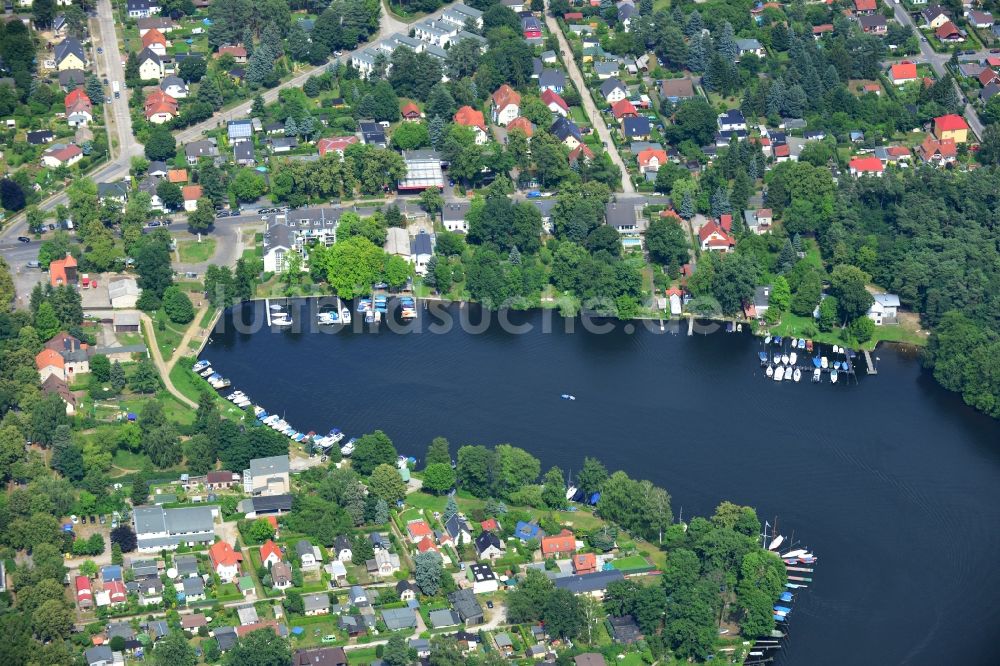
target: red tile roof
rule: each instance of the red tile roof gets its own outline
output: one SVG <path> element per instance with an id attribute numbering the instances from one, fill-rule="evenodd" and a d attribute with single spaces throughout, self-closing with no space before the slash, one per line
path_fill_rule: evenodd
<path id="1" fill-rule="evenodd" d="M 787 144 L 780 144 L 774 147 L 773 152 L 775 157 L 786 157 L 790 156 L 790 146 Z"/>
<path id="2" fill-rule="evenodd" d="M 50 349 L 44 349 L 35 356 L 36 368 L 40 370 L 46 367 L 53 366 L 61 369 L 64 368 L 65 364 L 63 357 L 57 352 Z"/>
<path id="3" fill-rule="evenodd" d="M 108 592 L 110 601 L 116 603 L 125 601 L 127 597 L 126 589 L 123 582 L 119 580 L 116 580 L 103 583 L 104 591 Z"/>
<path id="4" fill-rule="evenodd" d="M 921 157 L 925 161 L 938 157 L 948 159 L 953 158 L 957 156 L 957 146 L 953 139 L 938 140 L 928 133 L 919 149 Z"/>
<path id="5" fill-rule="evenodd" d="M 82 149 L 78 146 L 74 144 L 69 144 L 59 148 L 48 149 L 44 154 L 53 157 L 59 161 L 64 163 L 77 156 L 82 154 Z"/>
<path id="6" fill-rule="evenodd" d="M 592 553 L 576 554 L 573 559 L 573 572 L 578 574 L 592 572 L 596 571 L 597 565 L 596 555 Z"/>
<path id="7" fill-rule="evenodd" d="M 661 149 L 648 148 L 643 150 L 638 154 L 637 159 L 639 166 L 642 167 L 648 166 L 651 161 L 655 158 L 661 167 L 667 160 L 667 153 Z"/>
<path id="8" fill-rule="evenodd" d="M 875 11 L 877 7 L 877 0 L 854 0 L 855 10 L 859 12 L 866 11 Z"/>
<path id="9" fill-rule="evenodd" d="M 984 68 L 977 77 L 983 87 L 998 79 L 997 72 L 990 68 Z"/>
<path id="10" fill-rule="evenodd" d="M 418 106 L 414 102 L 409 102 L 402 107 L 401 113 L 404 118 L 420 118 L 420 111 Z"/>
<path id="11" fill-rule="evenodd" d="M 414 520 L 407 523 L 407 529 L 409 536 L 413 539 L 420 537 L 428 536 L 432 534 L 432 530 L 427 522 L 423 520 Z"/>
<path id="12" fill-rule="evenodd" d="M 965 120 L 962 116 L 955 114 L 948 114 L 935 118 L 935 134 L 944 131 L 950 131 L 967 130 L 968 126 Z"/>
<path id="13" fill-rule="evenodd" d="M 636 109 L 632 102 L 626 99 L 623 99 L 613 104 L 611 108 L 613 116 L 619 120 L 627 116 L 635 116 L 637 113 Z"/>
<path id="14" fill-rule="evenodd" d="M 860 173 L 882 172 L 885 169 L 882 163 L 877 157 L 871 156 L 865 157 L 857 157 L 852 159 L 849 163 L 850 170 Z"/>
<path id="15" fill-rule="evenodd" d="M 144 47 L 149 47 L 153 44 L 160 44 L 165 47 L 167 45 L 167 41 L 164 35 L 156 28 L 149 29 L 141 38 L 141 41 Z"/>
<path id="16" fill-rule="evenodd" d="M 196 201 L 202 197 L 202 187 L 199 185 L 188 185 L 181 188 L 184 201 Z"/>
<path id="17" fill-rule="evenodd" d="M 74 110 L 81 108 L 89 111 L 92 107 L 91 100 L 82 87 L 78 87 L 67 94 L 64 100 L 64 104 L 67 114 Z"/>
<path id="18" fill-rule="evenodd" d="M 711 220 L 699 230 L 699 239 L 700 243 L 710 248 L 723 248 L 735 246 L 735 241 L 716 220 Z"/>
<path id="19" fill-rule="evenodd" d="M 417 546 L 418 551 L 423 553 L 424 552 L 433 551 L 437 552 L 438 548 L 429 535 L 420 540 Z"/>
<path id="20" fill-rule="evenodd" d="M 228 542 L 222 541 L 213 544 L 208 551 L 213 565 L 216 569 L 221 566 L 232 566 L 242 561 L 242 554 L 234 549 Z"/>
<path id="21" fill-rule="evenodd" d="M 144 110 L 146 118 L 148 119 L 157 114 L 168 114 L 173 116 L 177 115 L 178 104 L 176 99 L 158 89 L 150 93 L 146 98 L 144 104 Z"/>
<path id="22" fill-rule="evenodd" d="M 541 548 L 543 555 L 562 553 L 572 553 L 575 549 L 575 539 L 573 533 L 565 529 L 559 535 L 546 536 L 541 539 Z"/>
<path id="23" fill-rule="evenodd" d="M 569 111 L 568 105 L 559 94 L 548 88 L 541 92 L 540 99 L 549 107 L 553 102 L 562 109 L 567 112 Z"/>
<path id="24" fill-rule="evenodd" d="M 904 62 L 893 64 L 891 68 L 891 77 L 894 82 L 914 80 L 917 78 L 917 68 L 915 63 L 907 61 Z"/>
<path id="25" fill-rule="evenodd" d="M 521 100 L 520 94 L 508 85 L 504 84 L 494 92 L 492 96 L 493 103 L 496 109 L 502 110 L 509 105 L 519 105 Z"/>
<path id="26" fill-rule="evenodd" d="M 168 181 L 172 183 L 184 183 L 188 181 L 188 174 L 186 169 L 169 169 L 167 175 Z M 209 473 L 209 480 L 211 483 L 211 475 L 214 473 Z"/>
<path id="27" fill-rule="evenodd" d="M 486 127 L 484 116 L 482 112 L 467 105 L 460 108 L 454 115 L 454 120 L 457 124 L 469 127 L 477 127 L 485 131 Z"/>
<path id="28" fill-rule="evenodd" d="M 499 531 L 499 525 L 495 518 L 491 518 L 481 522 L 481 526 L 484 531 Z"/>
<path id="29" fill-rule="evenodd" d="M 68 284 L 67 269 L 70 268 L 75 269 L 77 266 L 77 261 L 72 255 L 67 254 L 66 258 L 52 261 L 49 266 L 50 282 L 53 286 L 57 286 L 61 284 Z M 79 147 L 71 146 L 79 151 Z"/>
<path id="30" fill-rule="evenodd" d="M 507 131 L 509 132 L 515 129 L 522 131 L 527 137 L 531 137 L 533 134 L 533 127 L 531 121 L 521 115 L 510 122 L 507 126 Z"/>
<path id="31" fill-rule="evenodd" d="M 86 576 L 76 576 L 75 581 L 75 585 L 77 593 L 77 597 L 92 597 L 92 589 L 90 579 Z"/>
<path id="32" fill-rule="evenodd" d="M 961 34 L 955 23 L 949 20 L 944 23 L 935 30 L 935 35 L 940 39 L 953 38 Z"/>
<path id="33" fill-rule="evenodd" d="M 231 55 L 235 58 L 247 58 L 247 50 L 241 45 L 230 45 L 228 46 L 223 46 L 218 49 L 218 55 Z"/>
<path id="34" fill-rule="evenodd" d="M 353 136 L 323 138 L 318 141 L 317 145 L 318 153 L 322 156 L 331 151 L 341 153 L 345 150 L 347 146 L 358 143 L 358 137 Z"/>
<path id="35" fill-rule="evenodd" d="M 260 548 L 260 557 L 262 562 L 266 561 L 271 555 L 276 556 L 278 561 L 282 561 L 282 554 L 280 549 L 272 540 L 268 539 Z"/>
<path id="36" fill-rule="evenodd" d="M 830 23 L 818 25 L 813 27 L 812 31 L 814 35 L 821 34 L 834 31 L 834 26 Z"/>
<path id="37" fill-rule="evenodd" d="M 586 160 L 593 160 L 595 156 L 592 150 L 584 143 L 580 143 L 579 146 L 571 151 L 568 158 L 571 163 L 578 161 L 582 157 Z"/>

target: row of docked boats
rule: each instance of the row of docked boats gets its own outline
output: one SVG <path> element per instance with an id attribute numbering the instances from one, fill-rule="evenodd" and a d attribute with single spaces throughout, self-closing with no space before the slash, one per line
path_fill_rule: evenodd
<path id="1" fill-rule="evenodd" d="M 312 447 L 325 453 L 332 447 L 339 444 L 345 438 L 345 434 L 338 428 L 333 428 L 325 435 L 318 435 L 313 431 L 304 433 L 297 430 L 282 418 L 274 414 L 268 414 L 261 406 L 254 404 L 250 398 L 241 390 L 235 390 L 224 397 L 242 410 L 251 408 L 256 419 L 260 423 L 288 437 L 295 442 L 304 443 L 310 443 Z M 230 386 L 229 379 L 221 382 L 213 382 L 212 375 L 219 375 L 211 369 L 210 361 L 200 360 L 192 366 L 192 370 L 205 378 L 214 388 L 219 389 Z M 352 438 L 347 443 L 340 447 L 341 454 L 348 457 L 353 453 L 356 439 Z"/>
<path id="2" fill-rule="evenodd" d="M 352 320 L 352 316 L 349 308 L 343 308 L 339 313 L 335 310 L 324 311 L 317 314 L 317 323 L 320 325 L 331 325 L 342 324 L 346 325 L 350 324 Z"/>
<path id="3" fill-rule="evenodd" d="M 811 353 L 813 350 L 813 341 L 809 339 L 791 338 L 785 338 L 782 336 L 776 336 L 766 335 L 764 341 L 764 345 L 773 344 L 782 348 L 787 340 L 791 349 L 805 350 Z"/>
<path id="4" fill-rule="evenodd" d="M 802 376 L 801 369 L 797 367 L 778 365 L 774 366 L 768 365 L 765 372 L 767 377 L 779 382 L 784 380 L 788 380 L 796 382 L 800 381 Z"/>
<path id="5" fill-rule="evenodd" d="M 218 390 L 229 387 L 231 382 L 213 369 L 208 361 L 204 360 L 200 360 L 192 366 L 192 371 L 202 377 L 214 388 Z"/>

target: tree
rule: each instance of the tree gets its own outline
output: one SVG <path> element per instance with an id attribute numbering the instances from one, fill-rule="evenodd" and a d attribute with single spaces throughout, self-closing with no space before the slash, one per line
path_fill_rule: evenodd
<path id="1" fill-rule="evenodd" d="M 65 405 L 58 394 L 48 394 L 36 403 L 32 411 L 30 425 L 31 439 L 36 443 L 46 446 L 52 445 L 54 435 L 60 425 L 69 424 L 69 418 L 67 417 Z"/>
<path id="2" fill-rule="evenodd" d="M 310 257 L 314 266 L 324 271 L 328 282 L 342 298 L 352 298 L 363 294 L 370 293 L 371 287 L 378 279 L 383 269 L 385 255 L 382 249 L 363 236 L 353 236 L 336 243 L 333 247 L 325 251 L 314 248 L 311 252 Z"/>
<path id="3" fill-rule="evenodd" d="M 412 662 L 410 655 L 410 650 L 407 645 L 406 640 L 402 635 L 397 633 L 390 636 L 384 647 L 382 655 L 382 661 L 389 666 L 406 666 Z"/>
<path id="4" fill-rule="evenodd" d="M 441 580 L 443 569 L 441 555 L 434 551 L 429 551 L 417 554 L 414 558 L 414 563 L 415 569 L 414 576 L 414 580 L 424 594 L 428 596 L 433 596 L 437 593 L 441 586 Z"/>
<path id="5" fill-rule="evenodd" d="M 135 551 L 137 547 L 137 540 L 136 535 L 130 525 L 123 524 L 111 531 L 110 536 L 111 543 L 118 546 L 122 553 L 129 553 Z"/>
<path id="6" fill-rule="evenodd" d="M 454 487 L 456 480 L 456 472 L 451 467 L 450 463 L 434 463 L 427 465 L 424 471 L 423 482 L 423 487 L 437 494 L 442 494 L 449 491 Z"/>
<path id="7" fill-rule="evenodd" d="M 384 500 L 391 505 L 403 499 L 406 494 L 406 485 L 395 466 L 383 463 L 378 465 L 372 472 L 369 481 L 369 488 L 376 497 Z"/>
<path id="8" fill-rule="evenodd" d="M 790 289 L 787 280 L 782 276 L 778 276 L 772 282 L 769 298 L 769 308 L 775 308 L 781 312 L 787 312 L 790 304 L 791 298 Z"/>
<path id="9" fill-rule="evenodd" d="M 650 222 L 646 235 L 646 244 L 650 254 L 650 258 L 663 265 L 679 266 L 687 262 L 689 257 L 689 244 L 688 235 L 678 222 L 669 218 L 657 217 Z"/>
<path id="10" fill-rule="evenodd" d="M 376 503 L 373 521 L 376 525 L 383 525 L 387 524 L 390 518 L 388 503 L 381 499 L 379 499 Z"/>
<path id="11" fill-rule="evenodd" d="M 429 466 L 436 463 L 445 464 L 450 466 L 452 460 L 450 452 L 450 446 L 448 440 L 443 437 L 435 437 L 429 445 L 425 458 L 425 465 Z"/>
<path id="12" fill-rule="evenodd" d="M 152 653 L 152 661 L 155 666 L 195 666 L 198 660 L 193 647 L 181 631 L 172 631 L 164 638 L 158 641 Z"/>
<path id="13" fill-rule="evenodd" d="M 863 343 L 869 341 L 875 333 L 875 322 L 866 315 L 861 315 L 851 322 L 848 326 L 848 331 L 858 342 Z"/>
<path id="14" fill-rule="evenodd" d="M 203 233 L 209 231 L 214 224 L 215 216 L 213 201 L 207 197 L 200 197 L 197 202 L 195 210 L 188 213 L 187 218 L 188 226 L 191 231 L 195 233 Z"/>
<path id="15" fill-rule="evenodd" d="M 534 484 L 540 474 L 540 464 L 539 460 L 523 449 L 506 444 L 501 444 L 494 448 L 496 465 L 495 475 L 496 481 L 496 494 L 501 497 L 506 498 L 512 493 L 528 485 Z"/>
<path id="16" fill-rule="evenodd" d="M 266 183 L 262 175 L 256 171 L 251 169 L 243 168 L 238 171 L 236 176 L 231 183 L 231 189 L 239 201 L 244 202 L 254 202 L 263 195 L 266 190 Z"/>
<path id="17" fill-rule="evenodd" d="M 85 88 L 85 92 L 93 104 L 101 104 L 105 101 L 103 88 L 101 83 L 95 75 L 88 75 L 86 79 Z"/>
<path id="18" fill-rule="evenodd" d="M 440 192 L 435 186 L 424 190 L 419 197 L 420 206 L 434 219 L 441 211 L 444 205 L 444 199 Z"/>
<path id="19" fill-rule="evenodd" d="M 871 280 L 871 276 L 855 266 L 841 264 L 834 267 L 830 279 L 830 293 L 837 298 L 838 314 L 843 322 L 852 321 L 867 313 L 874 301 L 873 297 L 864 286 Z"/>
<path id="20" fill-rule="evenodd" d="M 162 301 L 164 311 L 172 322 L 182 324 L 188 324 L 194 317 L 194 310 L 193 305 L 189 297 L 177 285 L 172 285 L 165 290 L 163 294 Z"/>
<path id="21" fill-rule="evenodd" d="M 165 468 L 175 465 L 181 461 L 181 450 L 176 432 L 169 425 L 145 434 L 143 445 L 144 449 L 156 467 Z"/>
<path id="22" fill-rule="evenodd" d="M 204 77 L 207 67 L 205 59 L 200 57 L 188 57 L 181 61 L 179 65 L 179 74 L 187 83 L 194 83 L 199 81 Z"/>
<path id="23" fill-rule="evenodd" d="M 34 326 L 41 338 L 47 340 L 51 338 L 58 333 L 61 327 L 60 323 L 55 313 L 54 308 L 51 302 L 45 301 L 39 307 L 34 318 Z"/>
<path id="24" fill-rule="evenodd" d="M 477 497 L 484 498 L 492 494 L 495 456 L 492 451 L 483 446 L 464 446 L 459 449 L 457 455 L 457 473 L 459 485 L 465 490 Z"/>
<path id="25" fill-rule="evenodd" d="M 291 662 L 291 652 L 286 639 L 279 637 L 270 627 L 250 632 L 238 640 L 231 650 L 226 653 L 224 664 L 228 666 L 284 666 Z"/>
<path id="26" fill-rule="evenodd" d="M 172 159 L 176 154 L 176 142 L 172 133 L 167 129 L 161 126 L 156 126 L 150 132 L 144 145 L 146 158 L 152 161 L 166 161 Z"/>
<path id="27" fill-rule="evenodd" d="M 376 467 L 382 464 L 395 466 L 397 458 L 397 451 L 392 442 L 382 430 L 377 430 L 373 433 L 362 435 L 355 444 L 355 450 L 352 456 L 352 468 L 364 477 L 370 475 Z"/>
<path id="28" fill-rule="evenodd" d="M 566 488 L 562 471 L 559 467 L 554 466 L 546 472 L 543 478 L 542 498 L 546 506 L 551 509 L 563 509 L 566 505 Z"/>
<path id="29" fill-rule="evenodd" d="M 18 211 L 24 208 L 26 204 L 26 200 L 24 192 L 20 185 L 12 179 L 4 178 L 0 182 L 0 203 L 7 211 Z"/>
<path id="30" fill-rule="evenodd" d="M 404 122 L 393 132 L 391 141 L 394 148 L 401 150 L 412 150 L 430 145 L 430 137 L 427 125 L 421 122 Z"/>
<path id="31" fill-rule="evenodd" d="M 248 536 L 253 543 L 261 544 L 268 540 L 273 538 L 275 534 L 275 530 L 272 524 L 267 519 L 259 518 L 251 523 L 247 531 Z"/>
<path id="32" fill-rule="evenodd" d="M 822 288 L 822 279 L 818 270 L 810 270 L 802 275 L 791 301 L 790 306 L 792 312 L 799 316 L 811 316 L 820 299 Z"/>
<path id="33" fill-rule="evenodd" d="M 574 638 L 578 636 L 584 625 L 584 619 L 580 599 L 567 589 L 554 589 L 548 595 L 542 611 L 542 618 L 549 634 L 567 638 Z"/>
<path id="34" fill-rule="evenodd" d="M 135 371 L 129 383 L 132 390 L 139 393 L 153 393 L 160 388 L 160 382 L 158 374 L 150 359 L 144 359 L 138 363 Z"/>

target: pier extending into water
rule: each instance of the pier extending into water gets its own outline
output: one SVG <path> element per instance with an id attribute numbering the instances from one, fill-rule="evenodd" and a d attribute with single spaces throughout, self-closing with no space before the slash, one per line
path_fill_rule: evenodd
<path id="1" fill-rule="evenodd" d="M 867 374 L 872 375 L 877 375 L 878 373 L 877 368 L 874 363 L 872 359 L 871 355 L 869 351 L 865 350 L 863 353 L 867 367 Z"/>

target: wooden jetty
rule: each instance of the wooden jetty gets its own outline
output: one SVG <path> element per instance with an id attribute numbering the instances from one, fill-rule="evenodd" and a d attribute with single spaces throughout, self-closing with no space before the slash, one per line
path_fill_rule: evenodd
<path id="1" fill-rule="evenodd" d="M 878 375 L 877 369 L 874 363 L 869 351 L 865 350 L 863 352 L 865 360 L 867 367 L 867 374 L 872 375 Z"/>

